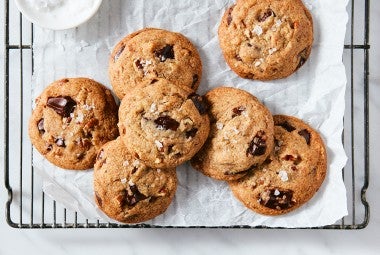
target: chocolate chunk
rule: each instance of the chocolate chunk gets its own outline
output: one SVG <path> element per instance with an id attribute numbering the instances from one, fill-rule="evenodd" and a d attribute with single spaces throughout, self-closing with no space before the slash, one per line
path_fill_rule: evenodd
<path id="1" fill-rule="evenodd" d="M 140 201 L 145 200 L 147 197 L 141 193 L 140 192 L 137 187 L 136 185 L 129 185 L 130 190 L 131 194 L 129 194 L 129 192 L 126 194 L 124 202 L 129 206 L 133 206 Z"/>
<path id="2" fill-rule="evenodd" d="M 274 147 L 275 152 L 278 152 L 280 150 L 283 143 L 284 142 L 276 139 L 274 141 L 275 145 L 275 149 Z"/>
<path id="3" fill-rule="evenodd" d="M 138 58 L 135 62 L 136 67 L 141 70 L 143 70 L 144 67 L 139 59 Z"/>
<path id="4" fill-rule="evenodd" d="M 291 155 L 285 155 L 285 157 L 283 157 L 284 160 L 289 161 L 294 161 L 295 159 L 295 157 Z"/>
<path id="5" fill-rule="evenodd" d="M 58 97 L 49 97 L 47 102 L 47 106 L 51 108 L 62 117 L 69 117 L 72 112 L 73 112 L 76 106 L 76 103 L 71 97 L 67 96 L 60 96 Z"/>
<path id="6" fill-rule="evenodd" d="M 272 190 L 267 190 L 262 193 L 261 194 L 259 198 L 260 204 L 271 209 L 277 210 L 281 210 L 288 209 L 294 206 L 295 202 L 292 200 L 293 196 L 293 192 L 292 190 L 288 190 L 270 189 Z"/>
<path id="7" fill-rule="evenodd" d="M 240 107 L 233 108 L 232 113 L 233 111 L 232 118 L 235 118 L 236 116 L 240 116 L 242 112 L 243 112 L 247 109 L 246 108 L 242 106 L 238 106 Z"/>
<path id="8" fill-rule="evenodd" d="M 176 131 L 178 128 L 180 124 L 180 123 L 168 116 L 163 116 L 158 118 L 153 122 L 155 123 L 157 128 L 161 130 L 169 130 Z"/>
<path id="9" fill-rule="evenodd" d="M 165 47 L 159 50 L 155 51 L 155 56 L 160 59 L 161 62 L 165 62 L 167 58 L 168 59 L 173 59 L 175 58 L 174 54 L 173 45 L 166 45 Z"/>
<path id="10" fill-rule="evenodd" d="M 102 206 L 102 200 L 98 194 L 98 193 L 95 192 L 95 197 L 98 205 L 101 206 Z"/>
<path id="11" fill-rule="evenodd" d="M 60 138 L 56 138 L 55 141 L 56 145 L 59 147 L 66 147 L 64 139 Z"/>
<path id="12" fill-rule="evenodd" d="M 232 21 L 232 12 L 235 6 L 234 4 L 233 6 L 231 6 L 228 10 L 227 23 L 228 27 L 231 23 Z"/>
<path id="13" fill-rule="evenodd" d="M 280 126 L 284 128 L 286 131 L 291 132 L 295 130 L 297 128 L 295 128 L 286 121 L 285 122 L 278 124 L 275 126 Z"/>
<path id="14" fill-rule="evenodd" d="M 302 159 L 300 156 L 296 156 L 296 157 L 292 155 L 285 155 L 282 159 L 286 161 L 293 161 L 295 165 L 297 165 L 301 163 Z"/>
<path id="15" fill-rule="evenodd" d="M 272 160 L 269 156 L 264 162 L 263 164 L 269 164 L 273 161 Z"/>
<path id="16" fill-rule="evenodd" d="M 201 115 L 203 115 L 207 113 L 209 107 L 208 106 L 205 99 L 201 96 L 195 93 L 193 93 L 188 96 L 188 99 L 191 99 Z"/>
<path id="17" fill-rule="evenodd" d="M 307 59 L 307 48 L 306 48 L 300 52 L 298 56 L 299 56 L 300 60 L 299 58 L 299 63 L 297 67 L 297 69 L 298 69 L 303 66 Z"/>
<path id="18" fill-rule="evenodd" d="M 76 155 L 76 157 L 78 160 L 82 160 L 84 158 L 85 154 L 86 153 L 80 153 Z"/>
<path id="19" fill-rule="evenodd" d="M 65 78 L 65 79 L 60 80 L 60 83 L 65 83 L 69 82 L 69 79 Z"/>
<path id="20" fill-rule="evenodd" d="M 198 130 L 197 128 L 194 128 L 188 131 L 186 131 L 186 138 L 191 138 L 195 137 L 196 134 Z"/>
<path id="21" fill-rule="evenodd" d="M 45 133 L 44 124 L 44 119 L 43 118 L 38 121 L 37 125 L 40 135 L 43 135 Z"/>
<path id="22" fill-rule="evenodd" d="M 168 154 L 172 153 L 173 152 L 173 148 L 174 146 L 175 145 L 172 144 L 168 145 Z"/>
<path id="23" fill-rule="evenodd" d="M 194 74 L 193 77 L 191 88 L 194 88 L 195 84 L 198 82 L 199 78 L 200 77 L 196 74 Z"/>
<path id="24" fill-rule="evenodd" d="M 300 131 L 299 130 L 298 134 L 303 137 L 304 137 L 304 140 L 305 138 L 307 144 L 310 145 L 310 141 L 311 135 L 309 131 L 305 129 L 304 129 Z"/>
<path id="25" fill-rule="evenodd" d="M 47 150 L 48 152 L 52 151 L 53 147 L 51 144 L 47 145 L 46 151 Z"/>
<path id="26" fill-rule="evenodd" d="M 272 9 L 267 9 L 263 14 L 263 15 L 258 18 L 259 23 L 260 22 L 264 22 L 268 17 L 272 16 L 276 17 L 276 16 Z"/>
<path id="27" fill-rule="evenodd" d="M 104 150 L 102 149 L 101 149 L 98 154 L 97 156 L 97 160 L 99 160 L 103 159 L 104 154 Z"/>
<path id="28" fill-rule="evenodd" d="M 241 57 L 238 55 L 237 56 L 236 54 L 235 59 L 239 61 L 243 61 Z"/>
<path id="29" fill-rule="evenodd" d="M 266 143 L 267 138 L 264 131 L 259 131 L 253 139 L 249 145 L 248 149 L 247 149 L 246 154 L 247 156 L 250 154 L 254 156 L 259 156 L 265 154 L 267 146 Z"/>
<path id="30" fill-rule="evenodd" d="M 303 66 L 306 61 L 306 58 L 302 57 L 300 57 L 299 63 L 297 67 L 297 69 L 298 69 Z"/>
<path id="31" fill-rule="evenodd" d="M 154 84 L 155 83 L 159 81 L 156 79 L 152 79 L 150 83 L 150 84 Z"/>
<path id="32" fill-rule="evenodd" d="M 114 57 L 114 62 L 116 62 L 117 61 L 124 50 L 125 49 L 125 45 L 122 45 L 116 53 Z"/>

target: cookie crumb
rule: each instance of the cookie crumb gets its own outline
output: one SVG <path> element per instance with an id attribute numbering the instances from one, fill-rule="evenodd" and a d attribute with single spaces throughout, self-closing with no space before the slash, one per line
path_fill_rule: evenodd
<path id="1" fill-rule="evenodd" d="M 218 123 L 217 121 L 216 126 L 218 130 L 222 130 L 224 126 L 223 123 L 219 122 Z"/>

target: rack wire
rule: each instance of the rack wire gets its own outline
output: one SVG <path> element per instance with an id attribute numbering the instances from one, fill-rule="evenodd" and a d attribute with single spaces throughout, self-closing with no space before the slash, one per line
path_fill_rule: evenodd
<path id="1" fill-rule="evenodd" d="M 31 100 L 24 100 L 31 96 L 31 79 L 33 72 L 34 62 L 33 47 L 34 27 L 17 10 L 12 1 L 5 0 L 5 20 L 4 97 L 5 120 L 4 125 L 4 181 L 8 194 L 8 199 L 6 203 L 6 221 L 12 228 L 206 228 L 201 226 L 194 226 L 172 227 L 141 224 L 130 225 L 88 220 L 78 213 L 67 210 L 46 195 L 42 189 L 42 181 L 40 176 L 36 175 L 32 164 L 33 158 L 33 150 L 27 138 L 27 121 L 31 111 Z M 343 140 L 349 160 L 347 166 L 341 171 L 347 191 L 349 214 L 334 224 L 312 229 L 361 229 L 367 227 L 369 220 L 369 205 L 365 198 L 369 182 L 369 90 L 368 82 L 369 72 L 369 22 L 370 0 L 351 0 L 348 6 L 348 11 L 350 16 L 344 49 L 343 61 L 346 67 L 348 79 L 346 95 L 346 107 Z M 213 228 L 269 228 L 262 226 L 254 227 L 240 226 L 210 227 Z M 17 125 L 21 129 L 14 129 Z"/>

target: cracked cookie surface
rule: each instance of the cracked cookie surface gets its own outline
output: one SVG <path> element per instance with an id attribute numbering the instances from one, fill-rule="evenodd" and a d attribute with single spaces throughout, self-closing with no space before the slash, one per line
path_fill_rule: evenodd
<path id="1" fill-rule="evenodd" d="M 238 0 L 236 4 L 227 9 L 222 19 L 218 32 L 220 44 L 225 60 L 232 70 L 240 76 L 244 78 L 259 80 L 271 80 L 284 78 L 290 75 L 300 68 L 307 60 L 310 54 L 313 41 L 313 23 L 311 14 L 304 5 L 301 0 Z"/>
<path id="2" fill-rule="evenodd" d="M 202 63 L 198 51 L 194 46 L 186 37 L 181 34 L 161 29 L 151 28 L 146 28 L 135 32 L 127 36 L 116 45 L 111 55 L 109 62 L 109 74 L 110 80 L 116 95 L 121 99 L 132 89 L 140 84 L 141 82 L 155 78 L 164 78 L 176 85 L 188 87 L 195 91 L 198 87 L 200 83 L 202 75 Z"/>
<path id="3" fill-rule="evenodd" d="M 118 134 L 117 123 L 117 106 L 113 97 L 110 91 L 102 85 L 90 79 L 84 78 L 66 78 L 54 82 L 47 87 L 35 101 L 36 105 L 29 122 L 29 135 L 32 143 L 37 150 L 52 163 L 62 168 L 68 169 L 81 170 L 92 168 L 95 162 L 96 154 L 102 145 L 107 142 L 116 138 Z"/>
<path id="4" fill-rule="evenodd" d="M 209 112 L 211 124 L 210 133 L 208 138 L 205 144 L 199 152 L 192 158 L 191 163 L 193 167 L 208 176 L 220 180 L 234 180 L 240 178 L 246 174 L 248 169 L 253 165 L 261 164 L 271 152 L 273 148 L 273 133 L 274 126 L 272 116 L 270 112 L 257 98 L 245 91 L 239 89 L 228 87 L 219 87 L 208 92 L 205 97 L 210 107 Z"/>
<path id="5" fill-rule="evenodd" d="M 279 215 L 287 213 L 296 209 L 311 199 L 321 186 L 325 177 L 327 169 L 327 159 L 326 150 L 323 141 L 318 133 L 303 121 L 293 117 L 281 115 L 274 115 L 275 127 L 275 149 L 271 156 L 260 166 L 251 170 L 246 176 L 236 181 L 229 182 L 229 185 L 235 196 L 239 200 L 247 207 L 252 210 L 261 214 L 268 215 Z"/>
<path id="6" fill-rule="evenodd" d="M 125 145 L 130 151 L 134 151 L 138 158 L 145 162 L 149 167 L 163 168 L 174 167 L 188 160 L 202 147 L 209 133 L 209 119 L 207 113 L 207 107 L 202 97 L 192 92 L 191 89 L 177 86 L 164 79 L 154 79 L 147 82 L 139 88 L 137 88 L 123 98 L 119 111 L 119 131 Z"/>
<path id="7" fill-rule="evenodd" d="M 99 208 L 110 217 L 120 222 L 129 223 L 137 223 L 149 220 L 165 212 L 171 203 L 175 194 L 177 185 L 177 180 L 175 168 L 165 169 L 153 169 L 148 167 L 141 161 L 133 156 L 133 153 L 128 152 L 120 138 L 105 144 L 99 151 L 94 169 L 94 182 L 95 200 Z"/>

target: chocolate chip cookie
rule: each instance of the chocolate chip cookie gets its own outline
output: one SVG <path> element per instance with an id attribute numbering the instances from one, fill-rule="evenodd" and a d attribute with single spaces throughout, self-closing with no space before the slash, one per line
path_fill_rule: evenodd
<path id="1" fill-rule="evenodd" d="M 176 85 L 190 87 L 194 92 L 199 86 L 202 74 L 202 63 L 198 51 L 194 46 L 186 37 L 181 34 L 161 29 L 151 28 L 145 28 L 129 35 L 120 41 L 115 47 L 111 55 L 109 62 L 109 77 L 114 90 L 117 96 L 122 99 L 124 95 L 143 81 L 150 80 L 154 78 L 164 78 Z"/>
<path id="2" fill-rule="evenodd" d="M 80 170 L 92 168 L 95 162 L 96 154 L 102 145 L 107 142 L 114 139 L 118 136 L 117 121 L 117 106 L 111 92 L 102 85 L 90 79 L 84 78 L 66 78 L 54 82 L 46 88 L 40 96 L 35 100 L 36 104 L 29 122 L 29 135 L 32 143 L 37 150 L 52 163 L 62 168 Z"/>
<path id="3" fill-rule="evenodd" d="M 209 111 L 211 122 L 211 127 L 209 136 L 204 146 L 195 156 L 191 161 L 192 166 L 201 172 L 210 177 L 221 180 L 235 180 L 247 174 L 247 170 L 253 165 L 262 164 L 272 151 L 274 142 L 273 135 L 274 126 L 272 116 L 270 112 L 257 98 L 245 91 L 239 89 L 228 87 L 219 87 L 208 92 L 205 97 L 210 107 Z"/>
<path id="4" fill-rule="evenodd" d="M 246 78 L 260 80 L 270 80 L 284 78 L 292 74 L 304 64 L 310 55 L 313 41 L 313 22 L 311 14 L 300 0 L 238 0 L 236 4 L 230 7 L 225 13 L 219 28 L 219 37 L 220 45 L 226 61 L 232 70 L 240 76 Z"/>
<path id="5" fill-rule="evenodd" d="M 165 168 L 174 167 L 188 160 L 202 147 L 209 133 L 209 119 L 207 113 L 207 106 L 201 96 L 194 94 L 190 88 L 179 87 L 164 79 L 153 79 L 152 81 L 148 81 L 140 87 L 127 94 L 123 99 L 119 111 L 119 131 L 127 149 L 134 152 L 138 158 L 145 162 L 147 166 L 158 168 Z"/>
<path id="6" fill-rule="evenodd" d="M 325 146 L 319 134 L 308 125 L 302 121 L 294 117 L 279 115 L 274 116 L 275 126 L 275 149 L 271 156 L 266 160 L 264 164 L 252 169 L 248 175 L 236 181 L 229 182 L 229 185 L 237 199 L 250 209 L 261 214 L 270 215 L 278 215 L 287 213 L 294 210 L 310 200 L 320 187 L 325 177 L 327 169 L 327 159 Z"/>
<path id="7" fill-rule="evenodd" d="M 126 223 L 137 223 L 149 220 L 165 212 L 174 197 L 177 185 L 177 180 L 175 168 L 165 169 L 153 169 L 148 167 L 141 161 L 134 157 L 133 153 L 128 152 L 120 138 L 119 138 L 104 145 L 98 153 L 97 160 L 94 169 L 94 182 L 95 200 L 99 208 L 110 217 L 118 221 Z"/>

